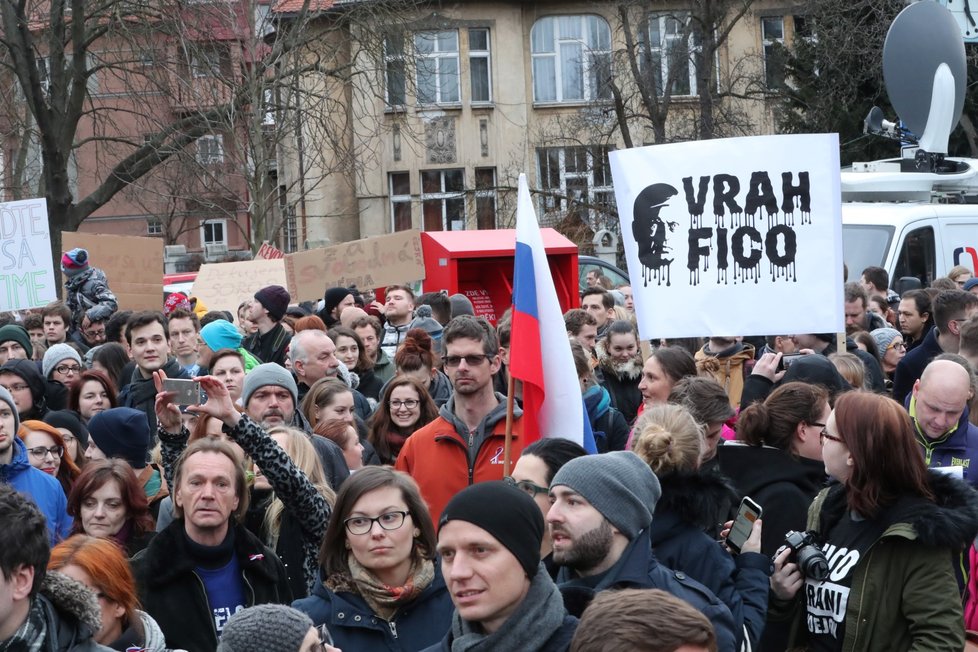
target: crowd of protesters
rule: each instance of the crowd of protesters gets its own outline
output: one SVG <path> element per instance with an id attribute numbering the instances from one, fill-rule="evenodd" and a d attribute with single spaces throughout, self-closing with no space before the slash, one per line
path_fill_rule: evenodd
<path id="1" fill-rule="evenodd" d="M 232 315 L 177 292 L 150 311 L 121 306 L 84 249 L 64 253 L 65 299 L 28 314 L 0 314 L 0 650 L 372 651 L 522 651 L 963 650 L 966 629 L 978 629 L 978 458 L 978 379 L 978 281 L 964 268 L 926 288 L 895 294 L 883 269 L 870 267 L 844 288 L 845 335 L 809 333 L 640 342 L 628 285 L 614 288 L 598 273 L 589 273 L 579 307 L 564 316 L 596 455 L 556 433 L 525 433 L 519 382 L 509 383 L 509 315 L 490 325 L 464 295 L 416 294 L 410 285 L 383 287 L 383 301 L 356 288 L 327 287 L 319 304 L 296 303 L 282 286 L 259 287 Z M 763 509 L 751 524 L 734 521 L 746 496 Z M 172 380 L 188 381 L 196 395 L 183 401 Z M 726 542 L 732 530 L 745 527 L 743 540 Z M 514 387 L 511 415 L 505 392 Z"/>

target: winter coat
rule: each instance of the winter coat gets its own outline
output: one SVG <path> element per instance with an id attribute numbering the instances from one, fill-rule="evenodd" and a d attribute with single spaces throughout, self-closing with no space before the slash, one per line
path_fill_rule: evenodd
<path id="1" fill-rule="evenodd" d="M 770 557 L 760 553 L 746 552 L 732 556 L 705 532 L 714 529 L 716 521 L 715 510 L 717 504 L 729 504 L 736 492 L 721 476 L 707 473 L 670 473 L 659 476 L 663 494 L 655 507 L 655 513 L 650 530 L 653 551 L 657 559 L 668 568 L 685 573 L 711 590 L 730 609 L 738 634 L 743 627 L 753 650 L 759 641 L 765 625 L 768 602 L 769 575 L 771 568 Z"/>
<path id="2" fill-rule="evenodd" d="M 589 388 L 585 393 L 583 398 L 589 421 L 594 437 L 598 453 L 624 450 L 628 439 L 629 429 L 625 418 L 622 413 L 613 407 L 610 395 L 606 389 L 598 385 Z"/>
<path id="3" fill-rule="evenodd" d="M 773 556 L 784 542 L 786 532 L 804 530 L 808 508 L 817 493 L 825 484 L 826 478 L 823 461 L 796 457 L 785 451 L 769 446 L 751 446 L 733 440 L 718 448 L 719 472 L 731 480 L 741 497 L 748 496 L 763 508 L 763 526 L 761 552 L 769 557 Z"/>
<path id="4" fill-rule="evenodd" d="M 396 368 L 393 362 L 393 358 L 386 353 L 383 349 L 378 349 L 378 355 L 373 370 L 374 374 L 384 383 L 388 382 L 396 374 Z"/>
<path id="5" fill-rule="evenodd" d="M 867 553 L 861 556 L 853 571 L 845 616 L 845 636 L 840 648 L 844 652 L 898 652 L 905 650 L 942 652 L 964 649 L 963 613 L 951 559 L 967 547 L 978 533 L 978 495 L 966 483 L 942 473 L 930 471 L 927 479 L 935 498 L 934 503 L 918 497 L 904 497 L 880 515 L 887 527 Z M 847 513 L 846 492 L 842 485 L 835 484 L 819 493 L 809 510 L 808 527 L 817 532 L 828 532 Z M 788 603 L 772 600 L 772 617 L 787 615 L 793 618 L 793 644 L 803 646 L 807 631 L 805 623 L 804 590 L 800 590 L 795 599 Z"/>
<path id="6" fill-rule="evenodd" d="M 292 606 L 308 615 L 317 627 L 324 624 L 328 627 L 336 646 L 343 650 L 413 652 L 437 643 L 449 628 L 454 607 L 440 571 L 440 564 L 435 562 L 435 579 L 416 599 L 400 608 L 391 620 L 387 621 L 375 614 L 365 600 L 358 594 L 346 591 L 332 592 L 320 580 L 310 596 L 294 602 Z"/>
<path id="7" fill-rule="evenodd" d="M 893 388 L 892 395 L 894 399 L 902 403 L 910 393 L 916 380 L 920 378 L 924 369 L 931 360 L 944 352 L 937 338 L 939 329 L 932 327 L 913 350 L 907 352 L 898 363 L 893 376 Z"/>
<path id="8" fill-rule="evenodd" d="M 144 378 L 137 366 L 133 371 L 128 383 L 120 391 L 118 397 L 118 406 L 142 410 L 146 415 L 151 435 L 157 432 L 157 421 L 155 411 L 156 390 L 153 377 Z M 189 379 L 190 377 L 174 357 L 169 357 L 162 369 L 169 379 Z M 151 445 L 155 445 L 155 441 L 151 441 Z"/>
<path id="9" fill-rule="evenodd" d="M 964 480 L 978 490 L 978 427 L 971 423 L 969 418 L 970 412 L 967 406 L 959 418 L 956 428 L 951 432 L 937 439 L 932 440 L 924 435 L 916 424 L 914 429 L 916 439 L 922 450 L 926 464 L 931 468 L 956 466 L 962 468 Z M 970 462 L 973 458 L 977 466 L 971 467 Z"/>
<path id="10" fill-rule="evenodd" d="M 627 588 L 644 589 L 661 589 L 689 603 L 703 613 L 713 624 L 717 638 L 719 652 L 732 652 L 740 648 L 737 643 L 741 637 L 728 608 L 707 588 L 683 572 L 669 569 L 660 565 L 652 550 L 649 529 L 644 529 L 631 541 L 615 565 L 594 583 L 593 578 L 575 579 L 568 567 L 561 567 L 556 580 L 568 612 L 579 618 L 596 594 L 602 591 Z"/>
<path id="11" fill-rule="evenodd" d="M 101 613 L 97 598 L 94 593 L 84 585 L 56 571 L 47 571 L 37 598 L 42 604 L 47 633 L 41 652 L 112 652 L 109 648 L 96 643 L 93 637 L 100 627 Z"/>
<path id="12" fill-rule="evenodd" d="M 749 370 L 753 363 L 754 357 L 754 347 L 748 344 L 738 343 L 722 351 L 716 352 L 710 350 L 708 342 L 694 355 L 697 369 L 700 375 L 712 377 L 722 386 L 728 395 L 731 406 L 736 407 L 740 404 L 745 379 L 749 374 Z"/>
<path id="13" fill-rule="evenodd" d="M 280 323 L 276 323 L 274 327 L 265 334 L 256 331 L 242 340 L 241 346 L 250 353 L 266 363 L 276 363 L 285 368 L 286 352 L 291 336 Z"/>
<path id="14" fill-rule="evenodd" d="M 156 620 L 171 646 L 183 648 L 191 652 L 213 652 L 218 642 L 212 610 L 209 604 L 204 583 L 195 570 L 196 565 L 187 543 L 183 519 L 177 519 L 155 537 L 145 549 L 134 557 L 131 562 L 140 602 L 144 610 Z M 284 567 L 274 553 L 245 528 L 232 521 L 235 551 L 241 571 L 246 606 L 269 603 L 290 605 L 292 597 Z"/>
<path id="15" fill-rule="evenodd" d="M 111 649 L 123 652 L 134 650 L 141 652 L 172 652 L 167 648 L 164 635 L 159 626 L 151 616 L 145 612 L 137 609 L 135 612 L 139 619 L 138 628 L 131 623 L 118 639 L 109 645 Z"/>
<path id="16" fill-rule="evenodd" d="M 474 433 L 470 435 L 465 424 L 454 415 L 455 395 L 440 410 L 439 417 L 410 436 L 405 443 L 396 461 L 395 468 L 411 475 L 418 484 L 436 527 L 445 506 L 457 492 L 469 485 L 489 480 L 501 480 L 503 476 L 506 406 L 505 396 L 497 394 L 498 406 L 485 416 Z M 522 411 L 514 406 L 510 460 L 518 459 L 522 450 Z"/>
<path id="17" fill-rule="evenodd" d="M 107 277 L 101 269 L 92 267 L 87 270 L 72 277 L 66 277 L 65 288 L 65 305 L 71 311 L 73 320 L 76 324 L 80 324 L 83 315 L 88 317 L 91 322 L 99 322 L 107 320 L 110 316 L 118 310 L 118 302 L 108 285 Z"/>
<path id="18" fill-rule="evenodd" d="M 46 518 L 52 547 L 69 536 L 73 521 L 66 511 L 66 495 L 57 479 L 33 467 L 29 462 L 26 446 L 20 438 L 12 437 L 12 462 L 0 466 L 0 482 L 7 483 L 21 493 L 30 497 Z"/>
<path id="19" fill-rule="evenodd" d="M 627 423 L 631 424 L 635 421 L 639 407 L 642 403 L 642 396 L 638 386 L 641 380 L 643 363 L 640 353 L 624 364 L 615 362 L 605 351 L 606 343 L 602 341 L 597 343 L 595 350 L 598 360 L 598 369 L 602 375 L 601 384 L 609 393 L 611 397 L 612 406 L 622 413 Z"/>

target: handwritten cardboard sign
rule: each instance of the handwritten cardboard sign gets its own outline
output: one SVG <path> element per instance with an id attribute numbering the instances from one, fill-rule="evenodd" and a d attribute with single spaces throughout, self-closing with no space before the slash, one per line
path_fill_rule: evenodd
<path id="1" fill-rule="evenodd" d="M 89 253 L 90 264 L 102 270 L 106 275 L 110 288 L 117 297 L 120 310 L 161 310 L 163 305 L 163 240 L 159 238 L 88 233 L 84 232 L 62 232 L 62 243 L 65 251 L 78 247 L 86 249 Z"/>
<path id="2" fill-rule="evenodd" d="M 59 281 L 54 272 L 46 205 L 43 197 L 0 204 L 0 310 L 5 311 L 40 307 L 56 299 L 57 285 Z"/>
<path id="3" fill-rule="evenodd" d="M 209 310 L 227 310 L 235 314 L 242 301 L 252 299 L 256 291 L 270 285 L 279 285 L 285 287 L 286 281 L 284 263 L 283 259 L 256 259 L 251 261 L 232 262 L 202 265 L 194 282 L 193 293 Z M 294 294 L 291 301 L 296 302 Z"/>
<path id="4" fill-rule="evenodd" d="M 426 278 L 419 230 L 411 230 L 376 236 L 332 246 L 285 255 L 285 266 L 289 292 L 296 301 L 316 300 L 321 299 L 326 288 L 356 286 L 361 289 L 382 288 L 391 284 L 411 283 Z"/>

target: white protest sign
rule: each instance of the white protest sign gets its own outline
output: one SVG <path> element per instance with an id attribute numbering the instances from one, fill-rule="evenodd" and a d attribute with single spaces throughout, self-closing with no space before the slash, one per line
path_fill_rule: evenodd
<path id="1" fill-rule="evenodd" d="M 840 332 L 844 329 L 839 150 L 837 134 L 737 138 L 662 145 L 614 151 L 610 157 L 625 254 L 631 281 L 638 325 L 642 339 L 660 338 Z"/>
<path id="2" fill-rule="evenodd" d="M 37 198 L 0 204 L 0 311 L 5 311 L 41 307 L 56 299 L 58 281 L 54 271 L 45 198 Z"/>

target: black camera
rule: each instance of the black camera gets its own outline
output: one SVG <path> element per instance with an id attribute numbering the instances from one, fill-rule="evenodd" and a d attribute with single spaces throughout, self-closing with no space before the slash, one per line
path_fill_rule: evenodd
<path id="1" fill-rule="evenodd" d="M 803 575 L 807 578 L 817 581 L 822 581 L 828 577 L 828 560 L 818 545 L 813 532 L 809 531 L 804 532 L 790 531 L 785 536 L 785 543 L 792 551 L 791 559 L 796 562 Z"/>

